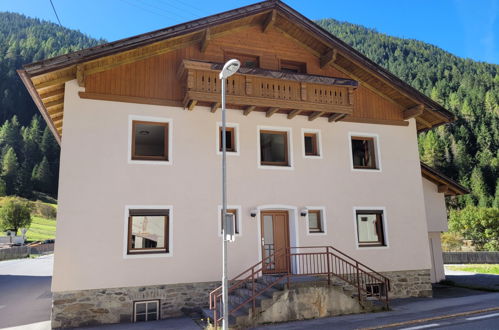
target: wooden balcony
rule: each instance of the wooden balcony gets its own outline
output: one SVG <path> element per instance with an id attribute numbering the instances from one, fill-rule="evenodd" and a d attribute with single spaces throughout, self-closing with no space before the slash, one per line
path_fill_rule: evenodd
<path id="1" fill-rule="evenodd" d="M 352 113 L 353 109 L 355 89 L 358 85 L 357 81 L 348 79 L 311 75 L 247 68 L 240 68 L 236 74 L 227 79 L 227 104 L 232 107 L 243 109 L 246 116 L 253 111 L 266 111 L 268 118 L 275 113 L 288 113 L 288 119 L 298 114 L 308 115 L 310 120 L 323 116 L 335 119 Z M 210 105 L 213 113 L 220 106 L 221 94 L 218 75 L 222 68 L 221 64 L 188 60 L 184 60 L 178 71 L 178 78 L 182 82 L 185 92 L 184 101 L 184 108 L 191 110 L 198 104 L 205 104 Z"/>

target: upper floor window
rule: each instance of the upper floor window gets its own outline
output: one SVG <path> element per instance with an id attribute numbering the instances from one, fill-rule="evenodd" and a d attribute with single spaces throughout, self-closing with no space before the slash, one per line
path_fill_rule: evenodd
<path id="1" fill-rule="evenodd" d="M 356 213 L 357 230 L 358 242 L 359 246 L 385 246 L 385 236 L 383 218 L 383 211 L 379 210 L 373 210 L 375 211 L 367 210 L 357 210 Z"/>
<path id="2" fill-rule="evenodd" d="M 225 131 L 226 141 L 226 151 L 229 152 L 237 152 L 236 148 L 235 137 L 236 132 L 235 127 L 226 127 L 226 133 Z M 223 146 L 223 132 L 222 127 L 219 127 L 219 151 L 222 152 Z"/>
<path id="3" fill-rule="evenodd" d="M 225 61 L 227 61 L 231 59 L 237 59 L 241 62 L 241 66 L 243 67 L 250 68 L 258 68 L 260 67 L 259 62 L 259 57 L 255 55 L 243 54 L 229 52 L 225 52 Z"/>
<path id="4" fill-rule="evenodd" d="M 292 73 L 298 73 L 303 74 L 307 73 L 306 67 L 306 63 L 293 61 L 281 60 L 280 63 L 280 71 Z"/>
<path id="5" fill-rule="evenodd" d="M 135 210 L 129 210 L 128 227 L 128 246 L 127 250 L 128 254 L 145 253 L 169 253 L 169 210 L 139 209 Z"/>
<path id="6" fill-rule="evenodd" d="M 143 160 L 168 161 L 168 130 L 169 126 L 167 122 L 160 122 L 142 121 L 134 120 L 132 123 L 132 156 L 131 154 L 132 160 Z"/>
<path id="7" fill-rule="evenodd" d="M 352 157 L 353 169 L 378 169 L 377 161 L 376 156 L 376 141 L 374 137 L 370 137 L 352 136 L 351 139 Z"/>
<path id="8" fill-rule="evenodd" d="M 289 166 L 288 143 L 288 132 L 286 131 L 260 130 L 260 159 L 261 165 Z"/>
<path id="9" fill-rule="evenodd" d="M 304 142 L 305 156 L 319 156 L 319 152 L 318 137 L 317 133 L 307 132 L 305 133 L 304 134 Z"/>
<path id="10" fill-rule="evenodd" d="M 237 236 L 240 232 L 239 231 L 239 221 L 237 209 L 228 209 L 226 210 L 227 214 L 232 214 L 234 218 L 234 232 Z M 223 230 L 224 223 L 222 215 L 222 210 L 220 210 L 221 222 L 221 234 Z"/>

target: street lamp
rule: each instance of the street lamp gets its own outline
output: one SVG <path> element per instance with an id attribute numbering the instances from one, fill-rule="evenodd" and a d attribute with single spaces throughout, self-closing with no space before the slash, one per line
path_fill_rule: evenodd
<path id="1" fill-rule="evenodd" d="M 223 330 L 227 330 L 228 328 L 229 317 L 228 312 L 228 288 L 227 265 L 227 243 L 228 239 L 227 234 L 227 199 L 226 148 L 226 79 L 236 73 L 240 66 L 240 62 L 236 59 L 231 59 L 225 63 L 219 77 L 221 81 L 222 105 L 222 222 L 223 220 L 222 227 L 223 251 L 222 250 L 223 264 L 222 287 L 223 320 L 222 325 Z"/>

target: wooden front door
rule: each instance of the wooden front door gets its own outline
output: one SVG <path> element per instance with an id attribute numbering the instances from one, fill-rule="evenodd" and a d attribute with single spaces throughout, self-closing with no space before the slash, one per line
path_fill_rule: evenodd
<path id="1" fill-rule="evenodd" d="M 263 272 L 267 274 L 272 273 L 283 273 L 288 271 L 289 257 L 286 257 L 286 248 L 290 248 L 289 239 L 289 228 L 288 211 L 263 211 L 261 214 L 261 230 L 262 256 L 264 260 L 263 267 Z M 266 259 L 269 256 L 273 255 L 275 252 L 276 255 Z"/>

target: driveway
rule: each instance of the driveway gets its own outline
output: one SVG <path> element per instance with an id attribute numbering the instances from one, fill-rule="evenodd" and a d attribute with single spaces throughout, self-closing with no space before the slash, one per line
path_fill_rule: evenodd
<path id="1" fill-rule="evenodd" d="M 50 325 L 51 297 L 51 280 L 53 264 L 53 255 L 49 255 L 33 259 L 18 259 L 14 260 L 0 261 L 0 328 L 4 328 L 15 327 L 19 329 L 49 329 Z"/>

